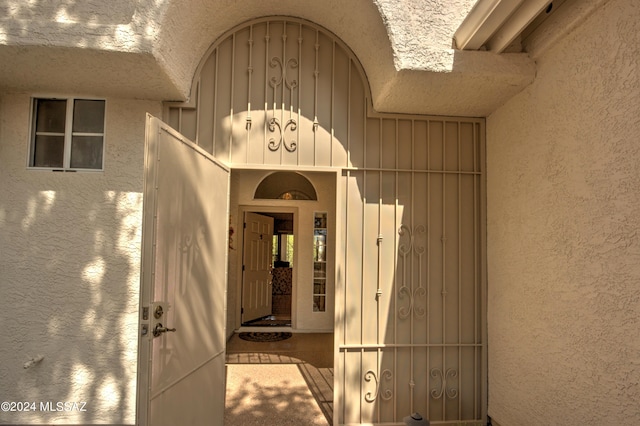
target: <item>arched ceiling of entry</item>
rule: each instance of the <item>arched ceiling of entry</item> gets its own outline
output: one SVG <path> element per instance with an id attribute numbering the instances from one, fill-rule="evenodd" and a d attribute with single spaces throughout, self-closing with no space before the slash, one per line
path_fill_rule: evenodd
<path id="1" fill-rule="evenodd" d="M 370 84 L 374 108 L 381 112 L 390 112 L 471 116 L 485 116 L 533 81 L 535 67 L 527 55 L 488 55 L 484 52 L 453 51 L 449 45 L 453 33 L 474 2 L 467 0 L 451 1 L 447 7 L 433 1 L 341 0 L 281 0 L 277 1 L 251 0 L 240 2 L 229 0 L 169 0 L 160 22 L 157 53 L 172 71 L 181 91 L 188 96 L 195 71 L 210 45 L 228 30 L 254 18 L 275 15 L 300 17 L 325 27 L 348 45 L 362 64 Z"/>

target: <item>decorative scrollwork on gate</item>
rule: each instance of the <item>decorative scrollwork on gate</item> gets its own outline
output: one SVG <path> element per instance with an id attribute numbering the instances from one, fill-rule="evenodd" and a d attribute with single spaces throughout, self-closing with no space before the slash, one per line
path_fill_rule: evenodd
<path id="1" fill-rule="evenodd" d="M 431 377 L 435 379 L 440 378 L 440 387 L 432 389 L 430 393 L 434 399 L 441 399 L 445 394 L 448 398 L 453 399 L 458 396 L 458 391 L 455 387 L 448 386 L 448 381 L 451 381 L 457 377 L 457 371 L 453 369 L 449 369 L 445 372 L 440 368 L 433 368 L 430 373 Z"/>
<path id="2" fill-rule="evenodd" d="M 408 306 L 401 306 L 398 310 L 399 318 L 406 319 L 413 313 L 416 317 L 421 319 L 425 317 L 426 313 L 426 309 L 417 305 L 417 299 L 426 297 L 426 290 L 422 285 L 422 257 L 425 252 L 425 247 L 421 244 L 417 244 L 416 236 L 426 234 L 426 229 L 424 225 L 418 225 L 412 230 L 406 225 L 402 224 L 398 230 L 401 242 L 397 248 L 403 260 L 403 280 L 398 292 L 398 299 L 408 298 Z M 411 289 L 407 286 L 406 279 L 406 270 L 409 256 L 413 253 L 418 257 L 419 265 L 418 287 Z"/>
<path id="3" fill-rule="evenodd" d="M 403 295 L 406 295 L 409 299 L 408 306 L 403 306 L 398 309 L 398 314 L 401 318 L 406 319 L 412 312 L 419 318 L 424 318 L 426 314 L 426 309 L 417 306 L 415 302 L 419 297 L 426 297 L 426 290 L 422 287 L 415 288 L 412 293 L 407 286 L 403 286 L 398 290 L 399 299 L 403 299 Z"/>
<path id="4" fill-rule="evenodd" d="M 271 87 L 275 89 L 280 86 L 283 82 L 289 90 L 294 90 L 298 85 L 297 79 L 291 79 L 287 78 L 287 69 L 289 68 L 293 70 L 298 67 L 298 60 L 294 58 L 291 58 L 286 61 L 286 64 L 281 58 L 277 57 L 273 57 L 270 62 L 270 67 L 273 68 L 280 67 L 280 73 L 270 79 L 270 83 Z"/>
<path id="5" fill-rule="evenodd" d="M 293 92 L 298 88 L 298 81 L 294 78 L 290 78 L 287 74 L 287 70 L 295 70 L 298 66 L 298 59 L 292 58 L 287 60 L 277 57 L 273 57 L 269 64 L 271 68 L 278 69 L 278 73 L 270 78 L 269 83 L 273 90 L 273 103 L 272 118 L 267 122 L 268 130 L 272 133 L 278 133 L 275 137 L 270 138 L 268 142 L 268 148 L 272 151 L 277 151 L 282 145 L 289 152 L 295 152 L 297 148 L 297 142 L 294 140 L 287 141 L 286 136 L 287 130 L 295 132 L 297 128 L 297 121 L 292 117 L 293 113 L 289 110 L 289 119 L 284 122 L 284 115 L 281 119 L 276 118 L 276 96 L 277 88 L 282 87 L 282 100 L 284 105 L 285 87 L 289 90 L 290 97 L 289 104 L 293 106 Z M 286 42 L 286 33 L 282 40 Z M 283 110 L 280 114 L 284 114 Z"/>
<path id="6" fill-rule="evenodd" d="M 288 152 L 295 152 L 298 143 L 294 140 L 287 142 L 285 138 L 285 133 L 288 129 L 293 132 L 297 127 L 297 122 L 293 119 L 289 119 L 285 124 L 284 128 L 282 128 L 278 119 L 274 117 L 269 120 L 268 124 L 268 128 L 270 132 L 275 132 L 277 127 L 279 138 L 269 138 L 268 148 L 272 151 L 277 151 L 282 144 Z"/>
<path id="7" fill-rule="evenodd" d="M 426 233 L 426 227 L 423 225 L 419 225 L 415 227 L 413 231 L 406 225 L 402 224 L 398 230 L 398 234 L 400 235 L 401 239 L 406 235 L 408 239 L 408 244 L 403 243 L 399 245 L 398 249 L 401 255 L 405 257 L 413 251 L 416 255 L 421 256 L 425 251 L 424 245 L 420 245 L 416 244 L 416 237 Z"/>
<path id="8" fill-rule="evenodd" d="M 379 397 L 386 401 L 390 400 L 393 396 L 393 391 L 389 389 L 382 390 L 382 379 L 389 381 L 392 379 L 393 375 L 391 371 L 387 369 L 382 371 L 379 380 L 377 374 L 373 370 L 369 370 L 365 373 L 364 377 L 364 381 L 369 382 L 373 380 L 375 384 L 375 388 L 374 392 L 369 391 L 365 395 L 365 401 L 372 403 Z"/>

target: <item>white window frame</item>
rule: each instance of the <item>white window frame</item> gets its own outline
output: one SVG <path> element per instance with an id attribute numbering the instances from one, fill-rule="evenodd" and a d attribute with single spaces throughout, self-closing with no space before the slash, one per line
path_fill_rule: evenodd
<path id="1" fill-rule="evenodd" d="M 27 168 L 33 170 L 65 171 L 66 172 L 104 172 L 105 159 L 107 110 L 107 100 L 103 98 L 87 96 L 62 96 L 40 95 L 35 95 L 31 97 L 30 108 L 29 137 L 28 147 Z M 66 101 L 65 126 L 63 156 L 63 167 L 42 167 L 34 166 L 34 155 L 37 119 L 36 112 L 36 100 L 62 100 Z M 71 145 L 73 136 L 102 136 L 102 160 L 100 168 L 74 168 L 70 166 L 71 158 Z M 103 131 L 102 133 L 95 133 L 73 132 L 73 121 L 74 105 L 76 100 L 103 101 L 105 105 Z M 39 135 L 52 135 L 61 136 L 61 133 L 38 132 Z"/>

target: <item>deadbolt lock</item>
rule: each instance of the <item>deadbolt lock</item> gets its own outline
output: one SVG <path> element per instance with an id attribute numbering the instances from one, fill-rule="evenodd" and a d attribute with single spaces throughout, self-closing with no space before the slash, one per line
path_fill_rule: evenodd
<path id="1" fill-rule="evenodd" d="M 161 318 L 164 312 L 163 313 L 163 309 L 161 305 L 158 305 L 155 310 L 154 313 L 154 317 L 157 319 Z"/>

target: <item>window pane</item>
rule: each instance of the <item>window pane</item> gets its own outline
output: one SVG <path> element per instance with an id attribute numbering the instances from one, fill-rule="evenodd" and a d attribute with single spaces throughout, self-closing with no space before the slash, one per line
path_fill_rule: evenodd
<path id="1" fill-rule="evenodd" d="M 324 312 L 325 310 L 325 296 L 314 296 L 313 305 L 313 311 L 316 312 Z"/>
<path id="2" fill-rule="evenodd" d="M 76 100 L 74 103 L 73 132 L 92 133 L 103 133 L 104 127 L 105 101 L 99 100 Z"/>
<path id="3" fill-rule="evenodd" d="M 102 169 L 103 143 L 103 138 L 100 136 L 74 136 L 72 139 L 70 165 L 71 168 L 97 169 Z"/>
<path id="4" fill-rule="evenodd" d="M 278 239 L 279 241 L 278 235 L 274 235 L 272 238 L 272 264 L 276 265 L 275 264 L 279 259 L 278 252 L 279 254 L 279 250 Z"/>
<path id="5" fill-rule="evenodd" d="M 64 145 L 64 136 L 46 136 L 40 135 L 35 137 L 33 164 L 34 167 L 63 167 Z"/>
<path id="6" fill-rule="evenodd" d="M 326 259 L 325 253 L 326 241 L 326 230 L 324 231 L 325 235 L 318 235 L 316 230 L 316 235 L 314 235 L 314 246 L 313 251 L 314 257 L 314 261 L 318 262 L 319 261 L 325 261 Z"/>
<path id="7" fill-rule="evenodd" d="M 314 279 L 314 294 L 319 295 L 324 295 L 326 292 L 326 283 L 324 280 L 320 280 L 316 279 L 315 281 Z"/>
<path id="8" fill-rule="evenodd" d="M 42 132 L 65 133 L 65 128 L 66 104 L 66 100 L 52 100 L 36 99 L 36 132 Z"/>
<path id="9" fill-rule="evenodd" d="M 286 259 L 290 264 L 291 267 L 293 267 L 294 253 L 294 235 L 290 234 L 287 234 L 286 237 Z"/>
<path id="10" fill-rule="evenodd" d="M 314 263 L 314 277 L 317 278 L 326 278 L 326 263 L 316 263 L 318 262 Z"/>
<path id="11" fill-rule="evenodd" d="M 327 228 L 327 213 L 325 212 L 317 212 L 315 213 L 314 226 L 316 228 Z"/>

